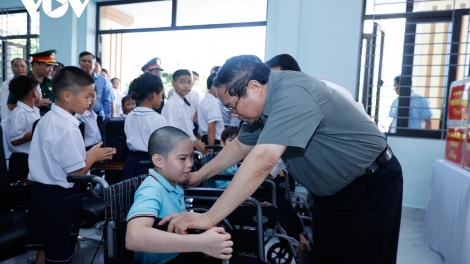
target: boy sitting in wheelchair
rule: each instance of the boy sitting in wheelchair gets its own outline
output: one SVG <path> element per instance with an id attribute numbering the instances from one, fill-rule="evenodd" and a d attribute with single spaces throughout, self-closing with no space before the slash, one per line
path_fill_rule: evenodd
<path id="1" fill-rule="evenodd" d="M 230 236 L 222 227 L 214 227 L 201 234 L 193 235 L 182 235 L 159 230 L 152 227 L 157 218 L 162 218 L 170 214 L 186 211 L 185 206 L 183 189 L 178 183 L 183 181 L 189 177 L 193 162 L 193 143 L 187 134 L 179 129 L 167 126 L 156 130 L 149 138 L 148 151 L 155 169 L 148 170 L 151 177 L 146 178 L 135 193 L 135 201 L 127 216 L 126 248 L 135 252 L 134 257 L 138 263 L 211 263 L 211 261 L 220 264 L 220 260 L 205 257 L 204 254 L 221 259 L 229 259 L 231 255 L 233 242 L 229 240 Z M 189 252 L 202 252 L 203 254 Z"/>

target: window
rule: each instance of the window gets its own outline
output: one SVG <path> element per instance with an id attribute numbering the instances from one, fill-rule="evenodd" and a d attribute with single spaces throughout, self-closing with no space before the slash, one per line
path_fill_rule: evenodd
<path id="1" fill-rule="evenodd" d="M 396 0 L 367 0 L 364 18 L 364 27 L 361 51 L 361 69 L 359 79 L 360 98 L 366 109 L 382 131 L 398 136 L 434 138 L 445 139 L 446 120 L 446 107 L 448 99 L 448 89 L 453 81 L 469 76 L 468 31 L 470 0 L 435 0 L 431 1 L 417 0 L 400 1 Z M 394 79 L 398 79 L 398 83 L 394 83 Z"/>
<path id="2" fill-rule="evenodd" d="M 267 0 L 164 0 L 162 1 L 145 1 L 129 4 L 114 4 L 99 3 L 99 23 L 97 56 L 101 58 L 103 63 L 103 68 L 107 69 L 111 78 L 116 77 L 121 79 L 121 92 L 126 92 L 131 81 L 136 78 L 142 73 L 141 67 L 151 59 L 158 56 L 162 62 L 164 87 L 167 93 L 171 88 L 171 74 L 178 69 L 185 68 L 198 72 L 199 80 L 194 89 L 202 94 L 206 89 L 206 80 L 213 66 L 221 65 L 230 57 L 242 54 L 254 54 L 263 59 L 265 48 Z"/>
<path id="3" fill-rule="evenodd" d="M 2 71 L 0 71 L 1 79 L 4 80 L 9 79 L 13 77 L 10 61 L 15 58 L 22 58 L 28 61 L 28 54 L 37 52 L 39 45 L 39 15 L 36 19 L 32 19 L 25 10 L 0 10 L 0 54 Z"/>

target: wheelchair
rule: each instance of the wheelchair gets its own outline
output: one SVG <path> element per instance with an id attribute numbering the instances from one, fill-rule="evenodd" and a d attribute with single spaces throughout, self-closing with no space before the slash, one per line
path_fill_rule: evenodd
<path id="1" fill-rule="evenodd" d="M 112 185 L 108 185 L 102 178 L 92 175 L 88 176 L 82 175 L 70 175 L 66 178 L 69 182 L 80 183 L 99 183 L 102 189 L 102 193 L 99 197 L 106 206 L 105 212 L 106 218 L 103 233 L 103 240 L 105 263 L 133 263 L 133 252 L 126 249 L 125 244 L 125 234 L 127 225 L 126 216 L 134 201 L 134 194 L 142 182 L 146 179 L 147 175 L 140 175 Z M 264 247 L 263 243 L 264 235 L 263 230 L 262 209 L 257 199 L 250 198 L 246 200 L 254 205 L 250 207 L 255 208 L 256 228 L 248 229 L 230 229 L 226 230 L 232 235 L 232 240 L 237 246 L 237 254 L 245 259 L 242 263 L 265 263 Z M 185 189 L 185 195 L 186 199 L 216 201 L 223 191 L 222 189 L 217 189 L 209 190 L 205 188 L 200 189 L 194 188 Z M 245 239 L 248 237 L 253 238 L 257 238 L 249 240 L 257 243 L 247 243 Z M 224 263 L 238 263 L 225 260 L 220 260 Z M 155 226 L 154 224 L 154 228 L 162 228 Z M 241 209 L 242 213 L 245 208 Z M 246 213 L 239 214 L 246 215 Z"/>

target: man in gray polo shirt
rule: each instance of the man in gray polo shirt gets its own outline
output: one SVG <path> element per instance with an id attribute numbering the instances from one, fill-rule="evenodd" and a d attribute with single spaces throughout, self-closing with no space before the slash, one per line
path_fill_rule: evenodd
<path id="1" fill-rule="evenodd" d="M 281 157 L 293 177 L 310 191 L 314 197 L 312 263 L 395 263 L 400 223 L 403 181 L 401 166 L 388 147 L 384 136 L 377 128 L 351 101 L 323 83 L 303 73 L 287 71 L 273 72 L 255 56 L 243 55 L 229 59 L 220 70 L 214 82 L 219 98 L 232 115 L 246 122 L 237 138 L 221 151 L 218 156 L 200 170 L 192 175 L 189 183 L 194 184 L 207 179 L 243 159 L 243 163 L 228 188 L 209 211 L 204 214 L 183 213 L 167 217 L 161 223 L 170 220 L 169 232 L 186 233 L 187 228 L 208 229 L 218 223 L 229 214 L 258 188 Z"/>

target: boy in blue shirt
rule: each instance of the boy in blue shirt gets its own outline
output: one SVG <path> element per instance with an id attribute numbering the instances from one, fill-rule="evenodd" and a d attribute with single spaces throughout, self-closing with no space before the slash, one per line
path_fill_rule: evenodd
<path id="1" fill-rule="evenodd" d="M 221 259 L 229 259 L 231 255 L 233 242 L 229 241 L 230 236 L 222 227 L 214 227 L 201 234 L 195 235 L 182 235 L 151 228 L 157 218 L 163 218 L 173 213 L 185 212 L 185 206 L 183 188 L 177 183 L 188 180 L 193 163 L 193 142 L 186 133 L 175 127 L 166 126 L 156 130 L 151 134 L 147 148 L 155 169 L 149 169 L 150 176 L 145 179 L 135 193 L 134 203 L 129 212 L 127 218 L 128 222 L 126 236 L 126 248 L 135 251 L 134 258 L 139 263 L 209 263 L 213 261 L 220 264 L 220 260 L 209 258 L 205 258 L 203 254 L 178 254 L 184 252 L 200 252 Z"/>

